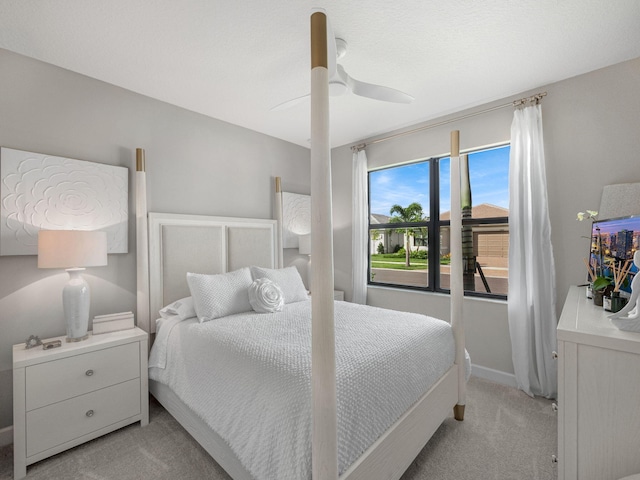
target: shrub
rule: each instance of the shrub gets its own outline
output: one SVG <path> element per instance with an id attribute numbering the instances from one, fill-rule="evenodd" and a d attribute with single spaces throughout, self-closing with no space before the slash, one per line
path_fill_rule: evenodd
<path id="1" fill-rule="evenodd" d="M 399 248 L 396 253 L 397 256 L 401 257 L 405 257 L 406 255 L 406 250 L 403 248 Z"/>
<path id="2" fill-rule="evenodd" d="M 393 249 L 393 253 L 398 253 L 399 251 L 402 247 L 398 244 L 396 244 Z"/>
<path id="3" fill-rule="evenodd" d="M 412 251 L 410 255 L 411 258 L 420 259 L 427 259 L 428 255 L 428 251 L 426 250 L 415 250 L 417 251 Z"/>
<path id="4" fill-rule="evenodd" d="M 377 253 L 380 254 L 384 254 L 384 247 L 383 243 L 378 243 L 377 248 Z"/>

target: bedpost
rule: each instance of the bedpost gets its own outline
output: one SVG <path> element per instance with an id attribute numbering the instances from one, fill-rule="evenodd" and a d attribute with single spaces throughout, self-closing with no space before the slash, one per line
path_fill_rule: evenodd
<path id="1" fill-rule="evenodd" d="M 451 323 L 455 340 L 456 351 L 455 356 L 455 362 L 458 366 L 458 401 L 454 408 L 454 416 L 456 420 L 462 421 L 464 417 L 464 411 L 466 399 L 465 360 L 465 343 L 463 319 L 463 310 L 464 292 L 463 287 L 462 236 L 460 169 L 459 136 L 459 130 L 451 131 L 450 182 L 451 186 L 450 243 L 451 254 L 450 281 Z"/>
<path id="2" fill-rule="evenodd" d="M 148 245 L 147 203 L 146 192 L 145 150 L 137 147 L 136 152 L 136 237 L 137 290 L 137 326 L 150 333 L 149 290 L 149 268 Z"/>
<path id="3" fill-rule="evenodd" d="M 277 222 L 277 230 L 276 234 L 277 250 L 278 257 L 276 261 L 278 268 L 283 268 L 284 264 L 283 255 L 283 222 L 282 199 L 281 177 L 275 177 L 275 200 L 274 202 L 275 218 Z"/>
<path id="4" fill-rule="evenodd" d="M 315 11 L 311 16 L 311 212 L 312 257 L 314 264 L 312 271 L 313 294 L 312 299 L 312 474 L 313 480 L 338 480 L 335 345 L 333 288 L 334 284 L 333 271 L 332 208 L 331 189 L 331 158 L 329 134 L 328 62 L 327 41 L 334 41 L 327 35 L 327 18 L 323 11 Z"/>

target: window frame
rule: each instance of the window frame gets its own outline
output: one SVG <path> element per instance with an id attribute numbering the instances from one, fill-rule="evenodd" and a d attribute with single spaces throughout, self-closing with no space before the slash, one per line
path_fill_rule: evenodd
<path id="1" fill-rule="evenodd" d="M 367 250 L 368 254 L 367 271 L 367 286 L 379 286 L 405 290 L 421 291 L 450 294 L 450 290 L 440 287 L 440 231 L 442 227 L 450 225 L 450 220 L 440 220 L 440 161 L 450 158 L 450 155 L 442 155 L 404 164 L 375 169 L 367 172 L 368 200 L 368 233 Z M 429 161 L 429 210 L 428 220 L 420 222 L 406 222 L 371 224 L 371 173 L 396 168 L 410 164 L 424 163 Z M 426 228 L 428 237 L 428 282 L 427 286 L 403 285 L 372 281 L 371 273 L 371 231 L 376 230 L 407 228 L 411 227 Z M 464 219 L 461 224 L 470 226 L 504 224 L 509 225 L 508 216 L 476 219 Z M 507 294 L 492 293 L 464 290 L 464 296 L 475 297 L 497 300 L 507 300 Z M 482 151 L 510 146 L 511 142 L 466 150 L 464 154 L 470 154 Z"/>

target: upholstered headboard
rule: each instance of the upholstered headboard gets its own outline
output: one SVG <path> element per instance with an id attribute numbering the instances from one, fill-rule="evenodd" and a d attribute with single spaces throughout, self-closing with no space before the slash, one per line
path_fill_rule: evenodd
<path id="1" fill-rule="evenodd" d="M 277 220 L 152 213 L 148 213 L 149 235 L 149 283 L 150 323 L 148 330 L 151 333 L 155 332 L 155 321 L 158 317 L 158 311 L 167 304 L 190 295 L 186 279 L 186 272 L 215 274 L 222 273 L 253 265 L 269 268 L 277 268 L 278 253 L 277 240 Z"/>

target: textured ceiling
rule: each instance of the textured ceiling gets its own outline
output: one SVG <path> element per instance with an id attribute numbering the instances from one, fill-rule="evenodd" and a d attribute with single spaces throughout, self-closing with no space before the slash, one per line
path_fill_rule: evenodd
<path id="1" fill-rule="evenodd" d="M 309 17 L 312 6 L 326 9 L 336 35 L 348 41 L 348 53 L 340 62 L 351 76 L 359 80 L 394 87 L 416 97 L 411 105 L 391 104 L 351 95 L 331 98 L 331 138 L 335 147 L 521 92 L 640 56 L 640 0 L 405 0 L 393 3 L 387 0 L 321 0 L 315 3 L 289 0 L 0 0 L 0 47 L 62 67 L 197 112 L 308 147 L 309 129 L 309 105 L 305 102 L 287 110 L 272 112 L 270 107 L 309 92 Z"/>

